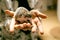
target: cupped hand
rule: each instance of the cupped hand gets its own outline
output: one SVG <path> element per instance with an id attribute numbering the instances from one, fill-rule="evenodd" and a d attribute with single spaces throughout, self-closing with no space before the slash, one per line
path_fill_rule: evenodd
<path id="1" fill-rule="evenodd" d="M 42 13 L 37 10 L 31 10 L 30 13 L 32 16 L 31 20 L 30 18 L 31 23 L 27 23 L 19 24 L 15 24 L 14 27 L 18 29 L 30 29 L 31 27 L 32 26 L 34 26 L 32 28 L 32 32 L 36 32 L 38 30 L 39 33 L 43 34 L 44 33 L 43 28 L 41 23 L 41 19 L 46 19 L 48 17 L 46 15 Z M 11 16 L 11 17 L 14 16 L 14 12 L 13 11 L 5 10 L 5 13 Z M 30 24 L 32 23 L 32 25 Z"/>

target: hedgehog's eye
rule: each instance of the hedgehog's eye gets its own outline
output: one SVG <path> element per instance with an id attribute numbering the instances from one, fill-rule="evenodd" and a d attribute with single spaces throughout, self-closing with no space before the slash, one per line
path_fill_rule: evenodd
<path id="1" fill-rule="evenodd" d="M 24 15 L 22 14 L 18 15 L 20 16 Z"/>
<path id="2" fill-rule="evenodd" d="M 26 14 L 25 17 L 31 18 L 32 16 L 30 14 Z"/>

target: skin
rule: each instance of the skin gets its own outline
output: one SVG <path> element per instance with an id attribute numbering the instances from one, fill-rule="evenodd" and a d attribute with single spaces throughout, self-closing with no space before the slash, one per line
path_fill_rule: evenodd
<path id="1" fill-rule="evenodd" d="M 33 27 L 32 27 L 32 30 L 31 30 L 32 32 L 36 32 L 37 27 L 40 30 L 38 32 L 42 34 L 45 32 L 43 31 L 42 25 L 41 25 L 41 19 L 40 18 L 42 18 L 42 19 L 46 19 L 47 17 L 46 15 L 39 12 L 38 10 L 32 10 L 30 12 L 31 15 L 32 15 L 32 18 L 30 20 L 32 24 Z M 17 28 L 17 29 L 30 29 L 31 28 L 31 24 L 30 23 L 16 24 L 17 22 L 15 21 L 15 25 L 14 25 L 14 28 L 12 29 L 13 31 L 15 30 L 13 30 L 14 28 Z M 12 17 L 14 16 L 14 12 L 13 11 L 5 10 L 5 13 L 9 15 Z M 39 17 L 41 17 L 39 18 Z M 22 18 L 21 18 L 22 19 Z M 24 18 L 23 18 L 24 19 Z M 29 19 L 29 18 L 28 18 Z"/>

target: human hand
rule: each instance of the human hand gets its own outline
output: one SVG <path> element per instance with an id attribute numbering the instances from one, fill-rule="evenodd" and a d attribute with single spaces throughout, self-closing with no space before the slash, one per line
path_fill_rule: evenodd
<path id="1" fill-rule="evenodd" d="M 31 10 L 30 13 L 32 15 L 32 19 L 31 22 L 33 26 L 32 28 L 32 32 L 36 32 L 38 28 L 38 32 L 42 34 L 44 33 L 42 25 L 42 21 L 41 23 L 42 20 L 40 19 L 46 19 L 48 17 L 46 15 L 42 13 L 37 10 Z"/>
<path id="2" fill-rule="evenodd" d="M 46 18 L 48 17 L 46 15 L 41 13 L 37 10 L 34 10 L 30 11 L 30 12 L 32 16 L 32 20 L 31 18 L 30 20 L 33 26 L 32 29 L 32 32 L 36 32 L 36 29 L 39 29 L 39 31 L 42 35 L 44 33 L 43 30 L 41 22 L 41 18 L 45 19 Z M 30 25 L 31 26 L 30 22 L 29 24 L 29 26 L 26 25 L 28 25 L 27 23 L 24 23 L 20 25 L 15 25 L 15 28 L 18 28 L 23 29 L 24 28 L 27 29 L 27 28 L 28 27 L 28 30 L 30 27 L 31 29 Z M 6 14 L 10 15 L 12 17 L 14 14 L 14 12 L 8 10 L 4 11 L 6 12 Z M 25 27 L 24 26 L 25 24 Z M 23 25 L 23 28 L 22 27 Z"/>
<path id="3" fill-rule="evenodd" d="M 31 24 L 30 23 L 23 23 L 23 21 L 27 21 L 27 19 L 23 17 L 22 18 L 18 18 L 19 21 L 15 20 L 14 13 L 13 11 L 5 10 L 5 13 L 12 17 L 12 20 L 10 25 L 10 30 L 9 30 L 10 32 L 14 32 L 14 28 L 18 29 L 27 30 L 28 28 L 29 30 L 31 29 Z M 21 23 L 19 23 L 21 21 Z M 12 27 L 12 26 L 14 26 Z M 22 24 L 21 23 L 22 23 Z"/>

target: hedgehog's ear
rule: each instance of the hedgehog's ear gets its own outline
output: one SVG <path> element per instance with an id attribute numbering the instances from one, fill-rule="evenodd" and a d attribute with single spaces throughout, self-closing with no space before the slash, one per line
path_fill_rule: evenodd
<path id="1" fill-rule="evenodd" d="M 14 15 L 14 12 L 9 10 L 5 10 L 5 14 L 9 14 L 7 15 L 12 16 Z"/>

